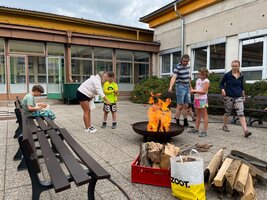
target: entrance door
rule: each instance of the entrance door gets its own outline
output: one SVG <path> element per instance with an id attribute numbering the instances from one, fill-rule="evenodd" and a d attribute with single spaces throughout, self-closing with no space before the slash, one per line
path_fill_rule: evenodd
<path id="1" fill-rule="evenodd" d="M 28 72 L 26 64 L 26 56 L 15 56 L 11 55 L 10 58 L 10 91 L 11 95 L 14 94 L 24 93 L 28 93 L 29 92 L 28 87 Z"/>
<path id="2" fill-rule="evenodd" d="M 61 61 L 60 57 L 47 57 L 46 64 L 47 83 L 47 98 L 52 99 L 62 99 L 62 74 L 61 65 Z"/>

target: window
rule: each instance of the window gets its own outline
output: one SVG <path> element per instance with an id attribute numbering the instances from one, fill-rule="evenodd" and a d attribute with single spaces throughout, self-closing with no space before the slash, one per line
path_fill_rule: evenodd
<path id="1" fill-rule="evenodd" d="M 138 83 L 141 80 L 149 76 L 149 62 L 150 54 L 148 52 L 134 51 L 134 83 Z"/>
<path id="2" fill-rule="evenodd" d="M 104 48 L 94 48 L 94 58 L 97 59 L 101 59 L 112 60 L 112 49 Z"/>
<path id="3" fill-rule="evenodd" d="M 181 53 L 179 50 L 178 52 L 166 53 L 161 55 L 161 77 L 163 77 L 170 76 L 173 72 L 173 70 L 178 63 L 180 63 Z"/>
<path id="4" fill-rule="evenodd" d="M 225 44 L 216 44 L 211 46 L 210 47 L 210 70 L 217 69 L 224 69 L 225 67 Z"/>
<path id="5" fill-rule="evenodd" d="M 192 68 L 192 76 L 195 80 L 196 75 L 201 67 L 206 67 L 209 71 L 217 74 L 220 73 L 224 73 L 225 71 L 225 47 L 225 43 L 216 43 L 209 45 L 205 46 L 196 48 L 192 48 Z"/>
<path id="6" fill-rule="evenodd" d="M 247 40 L 242 42 L 243 46 L 242 47 L 242 67 L 248 67 L 263 66 L 263 42 L 262 37 L 261 39 L 257 39 Z"/>
<path id="7" fill-rule="evenodd" d="M 84 46 L 72 45 L 71 48 L 71 57 L 80 58 L 92 58 L 92 47 L 88 46 Z"/>
<path id="8" fill-rule="evenodd" d="M 245 78 L 245 81 L 251 81 L 249 82 L 259 81 L 267 78 L 267 72 L 265 68 L 267 67 L 267 62 L 266 57 L 267 59 L 266 51 L 265 54 L 263 50 L 267 48 L 267 36 L 263 37 L 261 37 L 250 39 L 240 40 L 240 50 L 241 66 L 241 70 L 244 74 Z"/>
<path id="9" fill-rule="evenodd" d="M 64 56 L 65 49 L 63 44 L 53 43 L 47 43 L 48 55 L 53 56 Z"/>
<path id="10" fill-rule="evenodd" d="M 162 73 L 171 73 L 171 67 L 170 58 L 170 54 L 165 54 L 167 55 L 163 55 L 162 58 Z"/>
<path id="11" fill-rule="evenodd" d="M 125 61 L 132 61 L 133 59 L 133 51 L 117 50 L 116 51 L 116 60 Z"/>
<path id="12" fill-rule="evenodd" d="M 0 54 L 0 93 L 3 94 L 1 93 L 6 93 L 6 80 L 5 65 L 5 58 L 3 54 Z"/>
<path id="13" fill-rule="evenodd" d="M 45 47 L 44 43 L 38 42 L 21 41 L 17 40 L 10 40 L 9 43 L 9 48 L 11 53 L 21 53 L 36 54 L 40 54 L 44 55 L 45 53 Z"/>

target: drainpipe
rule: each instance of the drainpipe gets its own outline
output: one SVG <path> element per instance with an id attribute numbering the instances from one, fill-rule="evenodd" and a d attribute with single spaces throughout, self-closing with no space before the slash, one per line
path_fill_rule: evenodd
<path id="1" fill-rule="evenodd" d="M 184 19 L 182 15 L 177 11 L 177 3 L 181 2 L 179 1 L 174 3 L 174 8 L 175 12 L 180 19 L 181 21 L 181 54 L 183 57 L 184 53 Z"/>

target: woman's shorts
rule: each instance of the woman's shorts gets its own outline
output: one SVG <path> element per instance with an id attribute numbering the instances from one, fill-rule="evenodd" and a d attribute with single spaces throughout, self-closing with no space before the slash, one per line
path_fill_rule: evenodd
<path id="1" fill-rule="evenodd" d="M 208 99 L 194 99 L 194 107 L 197 108 L 201 108 L 199 109 L 203 108 L 207 108 L 208 106 Z"/>
<path id="2" fill-rule="evenodd" d="M 112 112 L 116 112 L 117 110 L 117 108 L 116 103 L 113 103 L 109 105 L 104 103 L 103 110 L 105 112 L 109 113 L 111 111 Z"/>
<path id="3" fill-rule="evenodd" d="M 244 98 L 242 97 L 233 98 L 233 97 L 226 96 L 223 98 L 225 110 L 225 114 L 226 116 L 230 116 L 233 109 L 236 111 L 237 116 L 244 116 Z"/>
<path id="4" fill-rule="evenodd" d="M 90 98 L 84 94 L 77 90 L 76 95 L 76 99 L 77 97 L 78 102 L 85 101 L 90 101 L 93 99 L 91 98 Z"/>

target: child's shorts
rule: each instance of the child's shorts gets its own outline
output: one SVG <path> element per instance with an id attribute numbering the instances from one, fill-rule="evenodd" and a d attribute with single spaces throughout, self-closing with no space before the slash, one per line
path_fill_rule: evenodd
<path id="1" fill-rule="evenodd" d="M 199 109 L 203 108 L 207 108 L 208 106 L 208 99 L 194 99 L 194 107 L 197 108 L 201 108 Z"/>
<path id="2" fill-rule="evenodd" d="M 116 103 L 113 103 L 109 105 L 104 103 L 103 111 L 108 113 L 108 112 L 112 111 L 110 112 L 116 112 L 117 110 L 117 108 Z"/>

